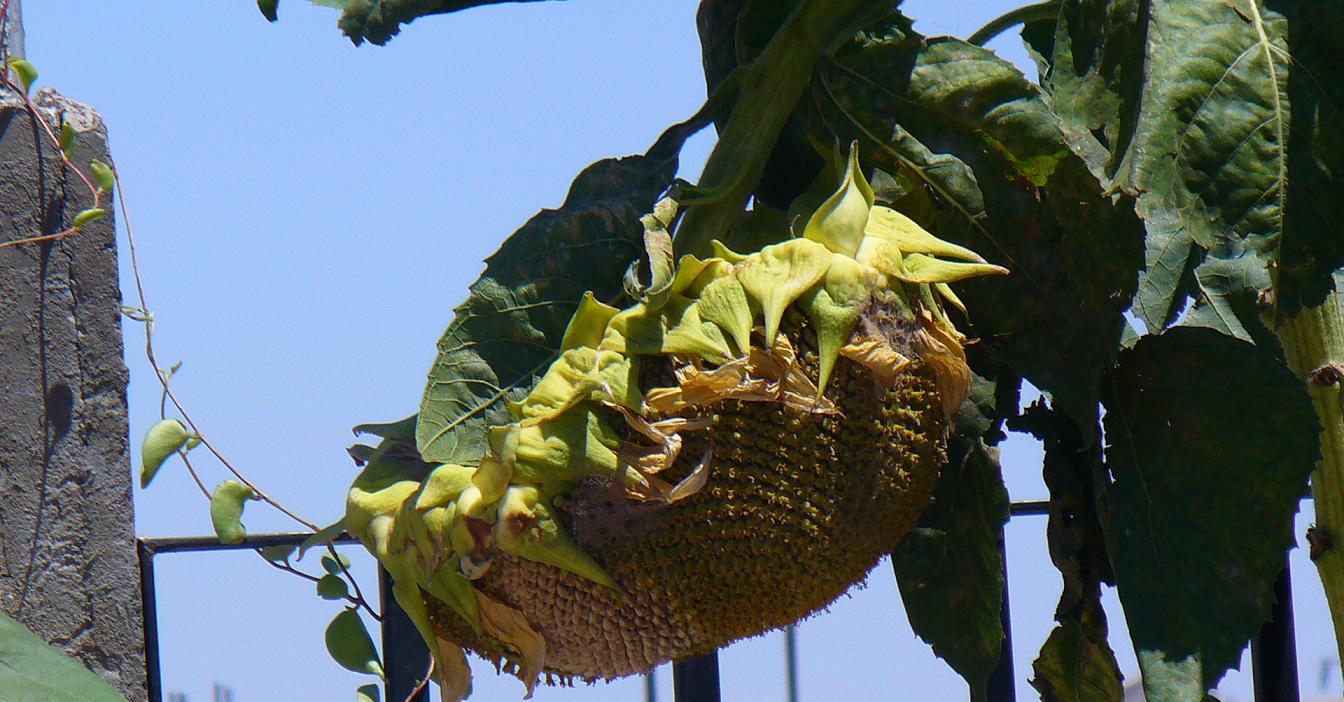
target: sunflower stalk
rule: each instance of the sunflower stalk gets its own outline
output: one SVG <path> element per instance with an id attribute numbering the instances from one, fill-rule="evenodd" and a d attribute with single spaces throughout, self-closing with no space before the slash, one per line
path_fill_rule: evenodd
<path id="1" fill-rule="evenodd" d="M 730 241 L 729 233 L 762 174 L 771 151 L 789 117 L 811 81 L 815 65 L 830 47 L 890 8 L 882 3 L 871 3 L 860 0 L 805 0 L 792 12 L 762 52 L 745 71 L 737 101 L 704 168 L 697 190 L 716 194 L 711 201 L 689 208 L 676 234 L 677 253 L 704 256 L 711 253 L 710 241 L 716 239 Z"/>
<path id="2" fill-rule="evenodd" d="M 1321 436 L 1321 458 L 1311 478 L 1316 522 L 1308 541 L 1312 542 L 1312 558 L 1317 568 L 1327 598 L 1341 657 L 1344 658 L 1344 541 L 1344 457 L 1344 387 L 1340 384 L 1344 376 L 1344 294 L 1337 290 L 1330 293 L 1320 306 L 1303 310 L 1280 324 L 1277 330 L 1289 366 L 1296 375 L 1304 380 L 1323 429 Z"/>

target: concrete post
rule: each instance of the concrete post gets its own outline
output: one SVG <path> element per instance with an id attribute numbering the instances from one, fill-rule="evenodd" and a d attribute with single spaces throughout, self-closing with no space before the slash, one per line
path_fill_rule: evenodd
<path id="1" fill-rule="evenodd" d="M 51 643 L 74 655 L 136 702 L 146 699 L 141 602 L 134 534 L 127 418 L 127 371 L 123 358 L 117 261 L 113 222 L 109 216 L 62 241 L 0 248 L 0 608 Z M 92 197 L 75 175 L 64 170 L 59 152 L 15 95 L 0 92 L 0 242 L 60 231 L 80 211 L 92 205 Z M 54 125 L 69 121 L 79 134 L 74 162 L 84 165 L 96 158 L 109 162 L 105 128 L 96 112 L 46 90 L 36 97 L 42 117 Z"/>

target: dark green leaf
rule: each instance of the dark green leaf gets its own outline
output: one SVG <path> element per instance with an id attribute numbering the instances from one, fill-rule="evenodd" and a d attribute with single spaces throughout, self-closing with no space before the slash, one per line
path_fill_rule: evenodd
<path id="1" fill-rule="evenodd" d="M 380 694 L 380 690 L 376 684 L 367 684 L 358 688 L 356 692 L 356 702 L 377 702 L 381 699 Z"/>
<path id="2" fill-rule="evenodd" d="M 1065 0 L 1061 4 L 1048 47 L 1039 26 L 1034 45 L 1041 48 L 1050 68 L 1042 85 L 1049 91 L 1051 106 L 1058 117 L 1062 133 L 1073 149 L 1080 154 L 1098 180 L 1109 190 L 1117 166 L 1114 152 L 1126 135 L 1121 123 L 1128 107 L 1137 98 L 1141 88 L 1145 37 L 1139 19 L 1139 0 Z"/>
<path id="3" fill-rule="evenodd" d="M 269 22 L 276 22 L 278 19 L 278 0 L 257 0 L 257 6 L 259 10 Z"/>
<path id="4" fill-rule="evenodd" d="M 1099 640 L 1089 637 L 1077 623 L 1065 622 L 1052 632 L 1043 646 L 1039 657 L 1034 663 L 1032 684 L 1041 694 L 1042 702 L 1121 702 L 1125 697 L 1117 662 L 1104 637 Z"/>
<path id="5" fill-rule="evenodd" d="M 1219 244 L 1194 271 L 1201 294 L 1191 307 L 1183 324 L 1208 327 L 1237 338 L 1254 343 L 1273 353 L 1278 353 L 1279 341 L 1265 324 L 1259 322 L 1266 309 L 1266 300 L 1261 300 L 1261 292 L 1270 289 L 1271 276 L 1262 259 L 1254 255 L 1228 256 L 1221 255 L 1227 247 Z"/>
<path id="6" fill-rule="evenodd" d="M 1003 582 L 1002 563 L 997 541 L 1008 516 L 1008 495 L 1003 485 L 996 450 L 964 441 L 959 444 L 960 453 L 944 469 L 931 502 L 917 526 L 904 539 L 892 554 L 898 585 L 912 628 L 922 639 L 930 643 L 935 653 L 966 679 L 976 700 L 984 697 L 989 675 L 999 658 L 1004 635 L 1000 620 Z"/>
<path id="7" fill-rule="evenodd" d="M 1101 373 L 1113 357 L 1142 262 L 1141 225 L 1132 213 L 1102 197 L 1084 162 L 1074 155 L 1039 91 L 1017 69 L 991 52 L 951 38 L 925 39 L 907 30 L 859 43 L 822 67 L 816 86 L 816 102 L 822 122 L 843 141 L 858 137 L 878 168 L 907 176 L 930 192 L 939 209 L 920 223 L 942 238 L 953 240 L 1010 269 L 1010 277 L 965 282 L 956 289 L 970 310 L 971 333 L 996 351 L 998 357 L 1085 423 L 1094 417 Z"/>
<path id="8" fill-rule="evenodd" d="M 417 415 L 412 415 L 396 422 L 380 423 L 366 423 L 354 426 L 352 430 L 356 435 L 363 434 L 369 434 L 387 439 L 410 440 L 414 438 L 417 419 Z"/>
<path id="9" fill-rule="evenodd" d="M 320 577 L 316 584 L 316 591 L 319 597 L 328 600 L 339 600 L 345 598 L 348 594 L 348 586 L 346 582 L 342 577 L 330 573 Z"/>
<path id="10" fill-rule="evenodd" d="M 320 560 L 322 568 L 329 574 L 338 576 L 342 574 L 344 569 L 350 567 L 351 563 L 348 557 L 338 553 L 334 556 L 329 552 L 323 554 Z"/>
<path id="11" fill-rule="evenodd" d="M 50 646 L 15 620 L 0 611 L 0 700 L 40 700 L 44 702 L 125 702 L 125 698 L 112 687 L 73 658 Z"/>
<path id="12" fill-rule="evenodd" d="M 353 672 L 371 674 L 382 677 L 384 673 L 378 653 L 361 617 L 356 609 L 351 608 L 344 610 L 334 618 L 325 631 L 325 642 L 332 659 L 344 668 Z"/>
<path id="13" fill-rule="evenodd" d="M 1225 268 L 1230 257 L 1240 269 L 1277 267 L 1277 310 L 1291 316 L 1299 306 L 1319 304 L 1331 286 L 1330 276 L 1344 261 L 1344 239 L 1335 235 L 1336 224 L 1344 218 L 1344 200 L 1338 197 L 1340 173 L 1344 173 L 1344 83 L 1332 76 L 1344 62 L 1344 4 L 1318 0 L 1211 2 L 1188 0 L 1154 3 L 1069 0 L 1057 30 L 1050 90 L 1072 143 L 1110 188 L 1138 196 L 1137 209 L 1148 229 L 1147 264 L 1135 309 L 1153 331 L 1171 323 L 1189 296 L 1224 318 L 1215 326 L 1246 339 L 1257 337 L 1258 311 L 1224 297 L 1254 298 L 1262 289 L 1230 285 L 1224 269 L 1211 276 L 1224 285 L 1209 285 L 1194 264 Z M 1267 283 L 1265 274 L 1243 274 L 1240 281 Z"/>
<path id="14" fill-rule="evenodd" d="M 638 218 L 651 210 L 655 199 L 672 178 L 676 160 L 638 156 L 600 161 L 578 175 L 562 208 L 541 212 L 513 234 L 489 260 L 482 276 L 472 285 L 469 299 L 455 310 L 457 315 L 442 338 L 422 404 L 415 438 L 425 461 L 475 465 L 486 452 L 486 427 L 512 421 L 505 402 L 520 399 L 552 361 L 569 320 L 584 292 L 592 291 L 598 299 L 610 302 L 621 296 L 623 271 L 642 253 L 642 227 Z"/>
<path id="15" fill-rule="evenodd" d="M 339 22 L 340 29 L 357 45 L 367 41 L 381 46 L 400 32 L 401 25 L 409 23 L 420 17 L 454 12 L 474 7 L 511 2 L 535 2 L 539 0 L 351 0 L 343 5 L 346 9 Z"/>
<path id="16" fill-rule="evenodd" d="M 1122 352 L 1107 386 L 1105 422 L 1112 511 L 1107 539 L 1117 585 L 1151 700 L 1193 698 L 1160 696 L 1159 686 L 1202 692 L 1217 683 L 1268 615 L 1274 581 L 1293 542 L 1292 520 L 1319 454 L 1319 424 L 1303 386 L 1270 352 L 1207 328 L 1177 327 L 1157 336 L 1143 337 L 1132 349 Z"/>
<path id="17" fill-rule="evenodd" d="M 1094 422 L 1085 432 L 1065 413 L 1038 402 L 1009 424 L 1015 429 L 1028 431 L 1042 441 L 1045 451 L 1043 474 L 1051 495 L 1047 536 L 1051 559 L 1063 577 L 1063 590 L 1054 617 L 1060 623 L 1050 636 L 1033 666 L 1035 676 L 1031 683 L 1041 694 L 1044 702 L 1119 701 L 1123 694 L 1118 662 L 1108 644 L 1105 612 L 1101 604 L 1101 584 L 1114 581 L 1105 543 L 1101 505 L 1106 504 L 1106 480 L 1098 437 L 1101 428 Z"/>

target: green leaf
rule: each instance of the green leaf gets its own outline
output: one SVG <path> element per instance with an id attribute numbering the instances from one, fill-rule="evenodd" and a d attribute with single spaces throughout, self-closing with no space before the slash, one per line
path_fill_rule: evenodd
<path id="1" fill-rule="evenodd" d="M 235 480 L 228 480 L 218 485 L 211 497 L 210 506 L 210 515 L 214 529 L 222 544 L 240 544 L 247 535 L 241 520 L 246 501 L 258 499 L 253 489 Z"/>
<path id="2" fill-rule="evenodd" d="M 1268 616 L 1275 579 L 1293 542 L 1293 518 L 1319 454 L 1319 423 L 1302 384 L 1268 351 L 1207 328 L 1177 327 L 1157 336 L 1147 336 L 1119 356 L 1119 364 L 1110 376 L 1105 400 L 1106 458 L 1114 481 L 1109 490 L 1112 508 L 1107 539 L 1117 585 L 1150 699 L 1192 699 L 1158 696 L 1158 687 L 1176 685 L 1200 693 L 1216 684 Z"/>
<path id="3" fill-rule="evenodd" d="M 100 190 L 106 192 L 111 191 L 115 186 L 115 175 L 110 166 L 100 160 L 94 159 L 90 164 L 90 170 Z"/>
<path id="4" fill-rule="evenodd" d="M 385 44 L 400 31 L 400 26 L 421 17 L 438 14 L 450 13 L 474 7 L 511 2 L 535 2 L 539 0 L 350 0 L 340 3 L 332 2 L 330 6 L 345 6 L 345 10 L 339 22 L 339 26 L 355 45 L 368 41 L 377 45 Z"/>
<path id="5" fill-rule="evenodd" d="M 305 539 L 298 548 L 297 560 L 301 560 L 307 551 L 315 546 L 330 544 L 345 532 L 345 520 L 343 516 L 335 522 L 319 530 Z"/>
<path id="6" fill-rule="evenodd" d="M 897 581 L 912 628 L 942 658 L 968 682 L 974 699 L 984 699 L 990 674 L 998 660 L 1004 640 L 1001 618 L 1003 578 L 1002 563 L 997 541 L 1008 516 L 1008 496 L 1003 484 L 996 451 L 978 443 L 961 442 L 958 455 L 944 468 L 932 500 L 916 528 L 905 537 L 892 554 Z"/>
<path id="7" fill-rule="evenodd" d="M 356 692 L 356 702 L 380 702 L 380 690 L 376 684 L 367 684 L 358 688 Z"/>
<path id="8" fill-rule="evenodd" d="M 90 208 L 80 212 L 73 218 L 72 226 L 75 230 L 81 228 L 91 222 L 101 218 L 106 214 L 106 210 L 101 208 Z"/>
<path id="9" fill-rule="evenodd" d="M 70 158 L 77 145 L 78 139 L 77 134 L 72 125 L 68 122 L 62 122 L 58 141 L 59 147 L 66 158 Z"/>
<path id="10" fill-rule="evenodd" d="M 1119 701 L 1123 698 L 1122 676 L 1115 656 L 1108 644 L 1106 615 L 1101 603 L 1101 584 L 1115 582 L 1106 548 L 1103 520 L 1107 479 L 1101 453 L 1100 426 L 1094 421 L 1085 431 L 1065 413 L 1039 401 L 1009 422 L 1012 429 L 1029 432 L 1044 443 L 1043 475 L 1051 496 L 1047 534 L 1050 556 L 1063 578 L 1063 590 L 1054 616 L 1060 625 L 1052 632 L 1033 665 L 1035 676 L 1031 683 L 1046 702 Z"/>
<path id="11" fill-rule="evenodd" d="M 356 425 L 352 430 L 356 435 L 369 434 L 385 439 L 412 440 L 415 434 L 417 415 L 412 415 L 401 420 L 385 423 L 367 423 Z"/>
<path id="12" fill-rule="evenodd" d="M 38 76 L 38 73 L 34 65 L 25 59 L 15 57 L 9 59 L 8 63 L 9 67 L 18 78 L 23 91 L 27 93 Z"/>
<path id="13" fill-rule="evenodd" d="M 377 651 L 361 617 L 356 609 L 348 608 L 339 613 L 327 627 L 324 638 L 329 653 L 333 660 L 344 668 L 353 672 L 383 676 L 383 670 Z"/>
<path id="14" fill-rule="evenodd" d="M 1335 235 L 1335 225 L 1344 218 L 1344 202 L 1338 196 L 1344 165 L 1344 87 L 1333 75 L 1344 60 L 1344 5 L 1307 0 L 1268 3 L 1252 0 L 1212 3 L 1194 0 L 1144 3 L 1134 0 L 1105 4 L 1089 0 L 1068 0 L 1056 32 L 1051 95 L 1076 149 L 1091 154 L 1089 161 L 1110 189 L 1134 194 L 1148 233 L 1148 264 L 1135 308 L 1151 330 L 1170 324 L 1189 296 L 1226 314 L 1243 307 L 1220 299 L 1230 295 L 1254 298 L 1259 289 L 1208 286 L 1194 265 L 1225 266 L 1219 259 L 1253 258 L 1257 266 L 1277 270 L 1277 312 L 1291 316 L 1301 306 L 1319 304 L 1331 287 L 1330 275 L 1344 262 L 1344 239 Z M 1231 331 L 1261 326 L 1258 313 L 1243 309 L 1235 321 L 1221 324 Z M 1242 276 L 1245 282 L 1265 276 Z"/>
<path id="15" fill-rule="evenodd" d="M 285 544 L 272 546 L 264 547 L 258 550 L 262 557 L 269 561 L 276 563 L 287 563 L 296 550 L 295 545 Z"/>
<path id="16" fill-rule="evenodd" d="M 320 560 L 321 566 L 328 574 L 338 576 L 342 574 L 344 569 L 350 567 L 351 563 L 348 557 L 338 553 L 334 558 L 331 553 L 324 553 Z"/>
<path id="17" fill-rule="evenodd" d="M 278 0 L 257 0 L 257 6 L 262 15 L 270 22 L 274 22 L 278 21 Z"/>
<path id="18" fill-rule="evenodd" d="M 184 447 L 191 435 L 185 426 L 177 419 L 163 419 L 151 426 L 147 432 L 142 443 L 141 453 L 142 461 L 140 480 L 141 488 L 147 488 L 166 460 Z"/>
<path id="19" fill-rule="evenodd" d="M 1142 262 L 1141 224 L 1132 213 L 1102 197 L 1084 162 L 1070 152 L 1068 143 L 1039 90 L 1012 65 L 987 50 L 950 38 L 925 38 L 898 26 L 884 35 L 860 40 L 820 68 L 814 91 L 820 121 L 843 142 L 857 137 L 877 167 L 921 186 L 912 203 L 893 203 L 938 237 L 958 243 L 1011 270 L 1008 277 L 963 282 L 954 288 L 970 311 L 970 334 L 995 351 L 995 355 L 1084 423 L 1095 417 L 1101 374 L 1110 363 L 1124 327 L 1123 311 L 1128 307 Z M 921 199 L 932 193 L 932 207 Z"/>
<path id="20" fill-rule="evenodd" d="M 0 698 L 8 700 L 41 700 L 45 702 L 125 702 L 125 698 L 106 682 L 83 666 L 79 661 L 52 647 L 17 621 L 0 611 Z"/>
<path id="21" fill-rule="evenodd" d="M 1042 702 L 1121 702 L 1124 698 L 1124 689 L 1116 660 L 1104 637 L 1097 640 L 1088 636 L 1079 624 L 1070 621 L 1062 624 L 1051 632 L 1033 666 L 1034 676 L 1031 683 L 1041 694 Z"/>
<path id="22" fill-rule="evenodd" d="M 339 600 L 345 598 L 348 594 L 348 586 L 344 578 L 329 573 L 320 577 L 316 584 L 316 591 L 319 597 L 328 600 Z"/>
<path id="23" fill-rule="evenodd" d="M 457 315 L 441 339 L 422 402 L 415 436 L 424 461 L 474 466 L 486 452 L 487 427 L 512 421 L 506 402 L 520 399 L 556 356 L 568 322 L 585 292 L 592 291 L 598 300 L 613 302 L 621 296 L 623 271 L 643 252 L 640 217 L 651 210 L 657 196 L 672 179 L 676 160 L 643 156 L 597 161 L 577 177 L 561 209 L 542 211 L 511 236 L 487 262 L 485 273 L 471 286 L 469 299 L 455 310 Z"/>

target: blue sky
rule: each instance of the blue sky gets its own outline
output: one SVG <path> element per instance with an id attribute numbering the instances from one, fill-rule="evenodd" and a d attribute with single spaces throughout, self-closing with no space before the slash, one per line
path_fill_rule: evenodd
<path id="1" fill-rule="evenodd" d="M 250 0 L 188 2 L 30 0 L 24 4 L 29 56 L 45 84 L 97 108 L 105 118 L 138 237 L 160 361 L 184 361 L 173 387 L 208 434 L 252 478 L 312 521 L 328 523 L 340 515 L 353 466 L 345 453 L 354 423 L 397 419 L 415 411 L 436 340 L 488 254 L 535 210 L 560 204 L 574 174 L 597 158 L 642 152 L 666 126 L 693 113 L 705 97 L 691 0 L 595 0 L 493 7 L 418 21 L 387 47 L 353 47 L 335 30 L 335 12 L 285 0 L 278 25 L 266 25 Z M 156 562 L 165 687 L 205 701 L 215 680 L 234 688 L 236 702 L 351 698 L 362 678 L 339 669 L 322 651 L 322 630 L 338 608 L 249 554 L 163 556 Z M 965 699 L 965 685 L 910 632 L 886 562 L 859 588 L 799 627 L 801 699 Z M 1026 682 L 1034 655 L 1050 629 L 1061 582 L 1046 554 L 1043 518 L 1020 518 L 1007 528 L 1018 699 L 1036 698 Z M 136 495 L 137 529 L 143 535 L 209 534 L 207 507 L 179 466 Z M 735 645 L 720 654 L 725 699 L 783 699 L 783 636 L 774 634 Z M 1303 692 L 1317 693 L 1320 660 L 1334 651 L 1319 585 L 1301 549 L 1293 552 Z M 904 6 L 924 33 L 966 36 L 1015 2 L 913 0 Z M 133 444 L 157 415 L 157 386 L 140 350 L 141 328 L 126 323 Z M 1016 436 L 1005 446 L 1005 472 L 1014 499 L 1043 499 L 1037 444 Z M 640 700 L 643 681 L 630 679 L 591 688 L 537 690 L 536 700 Z M 517 700 L 524 688 L 477 660 L 475 700 Z M 1114 594 L 1107 596 L 1115 646 L 1126 675 L 1136 670 Z M 252 531 L 293 529 L 284 517 L 253 505 L 244 521 Z M 684 151 L 683 176 L 694 179 L 713 140 L 705 133 Z M 1231 699 L 1250 700 L 1249 675 L 1233 672 L 1223 686 Z M 991 46 L 1025 67 L 1025 53 L 1009 35 Z M 366 588 L 375 588 L 370 558 L 349 548 Z M 672 699 L 669 669 L 657 672 L 660 700 Z M 223 480 L 223 472 L 210 466 L 206 482 Z M 132 290 L 129 269 L 123 265 L 123 290 Z"/>

